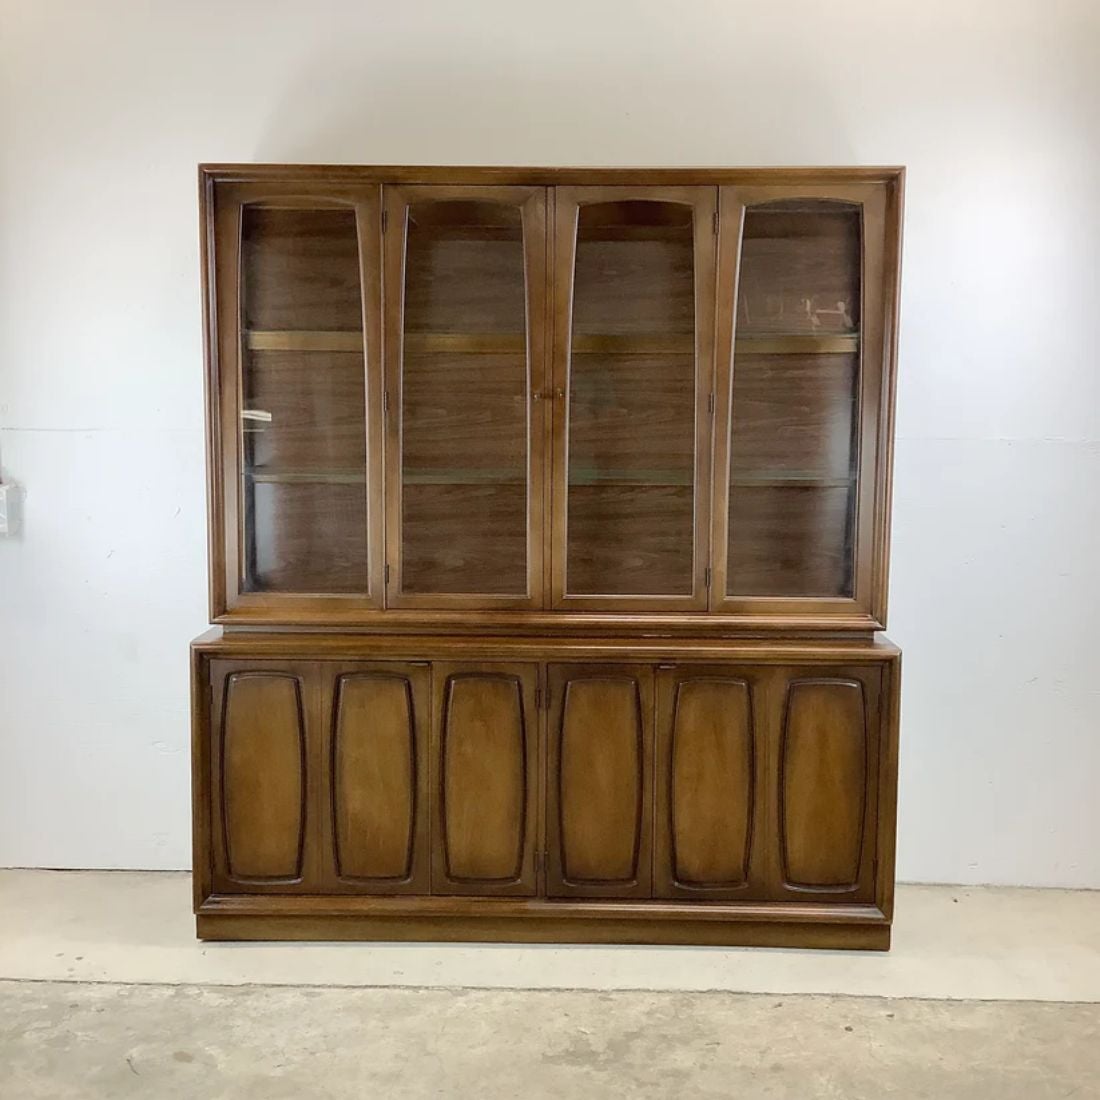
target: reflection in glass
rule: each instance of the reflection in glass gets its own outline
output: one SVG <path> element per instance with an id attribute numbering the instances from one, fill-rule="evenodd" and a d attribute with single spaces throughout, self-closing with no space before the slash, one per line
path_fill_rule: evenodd
<path id="1" fill-rule="evenodd" d="M 412 204 L 407 221 L 401 411 L 402 513 L 402 590 L 406 593 L 525 595 L 527 588 L 528 364 L 523 226 L 520 208 L 492 202 L 443 201 Z"/>
<path id="2" fill-rule="evenodd" d="M 242 475 L 242 590 L 314 593 L 352 593 L 366 590 L 367 544 L 364 361 L 358 243 L 356 217 L 352 210 L 307 210 L 246 206 L 242 213 L 241 268 L 242 386 L 241 437 Z"/>
<path id="3" fill-rule="evenodd" d="M 693 209 L 688 205 L 651 201 L 626 201 L 581 205 L 577 223 L 569 377 L 566 595 L 691 595 L 693 591 L 695 424 L 695 323 Z"/>
<path id="4" fill-rule="evenodd" d="M 856 438 L 859 371 L 861 218 L 858 207 L 832 202 L 780 202 L 749 208 L 745 213 L 738 292 L 732 404 L 728 589 L 729 595 L 851 597 L 853 585 L 857 453 Z"/>

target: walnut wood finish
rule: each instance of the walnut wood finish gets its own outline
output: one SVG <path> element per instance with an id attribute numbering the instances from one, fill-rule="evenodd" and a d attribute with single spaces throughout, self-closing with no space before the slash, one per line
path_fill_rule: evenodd
<path id="1" fill-rule="evenodd" d="M 440 663 L 433 666 L 433 793 L 436 842 L 433 847 L 432 892 L 436 894 L 505 895 L 535 895 L 539 759 L 538 666 L 534 664 L 466 664 Z"/>
<path id="2" fill-rule="evenodd" d="M 384 556 L 379 538 L 382 536 L 381 189 L 376 183 L 312 186 L 305 182 L 264 178 L 218 183 L 215 174 L 200 170 L 208 442 L 208 508 L 209 508 L 211 607 L 213 617 L 229 610 L 244 619 L 274 615 L 280 621 L 327 620 L 326 611 L 365 617 L 383 607 Z M 311 433 L 326 446 L 346 440 L 339 463 L 354 462 L 336 480 L 312 447 L 304 481 L 302 468 L 252 470 L 249 427 L 265 423 L 241 415 L 254 410 L 246 402 L 259 393 L 282 402 L 282 409 L 259 409 L 274 416 L 286 412 L 278 437 L 284 449 L 301 448 L 310 436 L 301 433 L 320 417 L 327 423 L 358 420 L 365 430 L 364 444 L 352 439 L 344 427 L 326 444 L 327 433 Z M 343 344 L 320 351 L 362 356 L 366 376 L 354 383 L 347 379 L 348 363 L 337 368 L 342 377 L 313 380 L 334 358 L 281 340 L 258 344 L 248 335 L 251 321 L 264 333 L 303 323 L 306 330 L 340 331 Z M 255 551 L 247 527 L 273 531 L 274 540 L 260 560 L 263 592 L 248 580 L 255 576 Z M 350 224 L 354 230 L 352 257 L 359 255 L 357 288 L 346 275 L 346 255 L 334 226 Z M 311 371 L 285 371 L 286 361 L 270 354 L 288 350 L 311 357 Z M 265 231 L 271 234 L 270 262 L 256 264 L 256 244 Z M 253 502 L 253 474 L 263 474 L 259 502 Z M 358 317 L 360 328 L 353 338 L 348 326 Z M 344 272 L 336 280 L 329 274 L 332 264 Z"/>
<path id="3" fill-rule="evenodd" d="M 653 674 L 650 668 L 627 665 L 550 665 L 548 671 L 549 741 L 547 787 L 547 887 L 550 897 L 648 897 L 651 887 L 650 853 L 652 826 L 651 784 L 653 729 L 652 720 Z"/>
<path id="4" fill-rule="evenodd" d="M 808 614 L 827 606 L 885 625 L 886 567 L 884 547 L 888 525 L 880 521 L 881 486 L 888 483 L 890 439 L 884 430 L 892 415 L 894 296 L 897 282 L 888 265 L 899 229 L 886 223 L 892 197 L 888 189 L 865 183 L 720 187 L 720 209 L 717 401 L 721 416 L 715 432 L 713 611 L 730 614 Z M 821 343 L 811 359 L 801 356 L 789 363 L 779 386 L 763 378 L 752 335 L 771 334 L 779 324 L 800 340 L 823 329 L 858 330 L 858 370 L 846 377 Z M 788 299 L 788 307 L 778 321 L 749 307 L 741 279 L 751 279 L 760 301 Z M 775 471 L 782 477 L 771 485 L 744 484 L 744 475 L 754 469 Z M 808 232 L 811 245 L 797 252 L 788 233 Z M 834 307 L 799 316 L 793 308 L 796 302 Z M 768 210 L 765 228 L 754 222 L 754 238 L 747 237 L 748 218 Z M 860 248 L 846 231 L 845 218 L 858 218 Z"/>
<path id="5" fill-rule="evenodd" d="M 761 780 L 758 764 L 763 752 L 751 682 L 729 666 L 663 667 L 657 671 L 656 819 L 654 871 L 656 897 L 736 898 L 747 895 Z"/>
<path id="6" fill-rule="evenodd" d="M 873 632 L 885 623 L 902 183 L 901 169 L 546 169 L 220 165 L 200 168 L 207 386 L 212 620 L 224 624 L 192 644 L 194 903 L 199 936 L 214 939 L 438 939 L 888 948 L 893 908 L 900 653 Z"/>
<path id="7" fill-rule="evenodd" d="M 386 188 L 387 523 L 388 607 L 445 609 L 526 608 L 542 606 L 544 459 L 543 392 L 545 369 L 546 190 L 526 187 L 392 187 Z"/>
<path id="8" fill-rule="evenodd" d="M 849 945 L 878 946 L 891 915 L 898 686 L 898 651 L 884 642 L 672 642 L 655 639 L 506 639 L 418 638 L 216 633 L 195 646 L 196 709 L 196 912 L 239 915 L 204 926 L 231 937 L 268 915 L 276 927 L 299 928 L 278 898 L 299 895 L 312 906 L 312 934 L 393 935 L 392 901 L 408 896 L 411 925 L 443 938 L 486 935 L 468 931 L 479 915 L 515 938 L 642 940 L 643 921 L 673 922 L 654 942 L 821 942 L 797 931 L 821 921 L 852 920 Z M 727 927 L 692 936 L 691 920 L 714 920 L 716 904 Z M 760 920 L 786 923 L 788 939 L 759 937 Z M 227 899 L 240 895 L 265 904 L 262 909 L 235 910 Z M 611 919 L 625 900 L 636 906 L 626 920 Z M 251 791 L 251 801 L 228 811 L 239 792 Z M 493 909 L 508 896 L 519 909 Z M 694 917 L 691 902 L 709 903 Z M 879 925 L 860 924 L 872 912 Z"/>
<path id="9" fill-rule="evenodd" d="M 318 811 L 324 842 L 327 889 L 345 889 L 352 892 L 392 894 L 427 892 L 429 881 L 429 666 L 425 662 L 325 665 L 319 673 L 326 744 L 322 756 L 325 773 Z"/>
<path id="10" fill-rule="evenodd" d="M 211 615 L 224 624 L 348 627 L 380 631 L 619 631 L 872 630 L 884 626 L 902 181 L 900 169 L 473 169 L 228 165 L 201 168 L 210 437 Z M 503 247 L 492 218 L 457 250 L 443 251 L 411 285 L 414 328 L 404 332 L 405 218 L 412 203 L 437 211 L 441 231 L 462 237 L 455 205 L 518 210 L 522 219 L 524 287 L 502 267 L 477 259 Z M 679 307 L 685 282 L 681 229 L 667 212 L 690 208 L 694 338 Z M 246 429 L 264 460 L 242 469 L 240 414 L 254 402 L 280 429 Z M 576 224 L 593 252 L 574 319 Z M 596 281 L 602 257 L 636 244 L 636 263 Z M 848 391 L 854 393 L 848 460 L 836 434 Z M 737 289 L 743 262 L 757 288 L 739 321 Z M 403 378 L 409 392 L 410 453 L 400 462 Z M 348 226 L 358 239 L 358 300 L 348 266 Z M 855 299 L 850 216 L 858 218 L 859 303 Z M 771 298 L 789 303 L 780 323 L 765 314 Z M 381 453 L 386 392 L 390 398 L 387 460 Z M 770 214 L 743 238 L 746 211 Z M 455 387 L 470 357 L 479 361 L 476 377 Z M 815 309 L 791 324 L 792 309 L 805 298 Z M 691 394 L 678 379 L 694 353 Z M 569 413 L 578 380 L 590 397 Z M 351 411 L 365 402 L 365 441 Z M 738 360 L 738 401 L 731 402 L 734 349 Z M 402 355 L 415 357 L 416 373 L 404 378 Z M 515 330 L 516 302 L 526 309 L 525 329 Z M 526 395 L 511 389 L 526 371 Z M 253 550 L 251 530 L 269 532 Z M 362 351 L 361 397 L 354 375 Z M 456 287 L 444 301 L 431 288 Z M 828 305 L 839 295 L 849 313 Z"/>
<path id="11" fill-rule="evenodd" d="M 554 244 L 554 394 L 551 599 L 554 607 L 592 610 L 661 608 L 668 611 L 705 609 L 709 530 L 710 396 L 713 359 L 715 190 L 707 187 L 555 187 Z M 608 349 L 586 351 L 586 340 Z"/>

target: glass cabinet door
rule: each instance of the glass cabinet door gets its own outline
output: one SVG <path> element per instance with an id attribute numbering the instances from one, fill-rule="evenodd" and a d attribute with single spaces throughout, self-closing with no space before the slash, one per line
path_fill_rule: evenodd
<path id="1" fill-rule="evenodd" d="M 715 188 L 557 188 L 555 201 L 554 508 L 553 594 L 555 607 L 668 610 L 705 608 L 709 517 L 709 409 L 713 340 Z"/>
<path id="2" fill-rule="evenodd" d="M 378 606 L 372 581 L 370 543 L 380 531 L 367 488 L 379 465 L 368 461 L 367 353 L 376 358 L 379 348 L 368 346 L 365 299 L 379 289 L 376 277 L 364 286 L 364 255 L 378 252 L 379 188 L 349 189 L 324 196 L 298 197 L 292 188 L 254 184 L 227 195 L 217 212 L 219 352 L 224 377 L 221 406 L 223 459 L 238 485 L 234 510 L 227 512 L 225 582 L 234 603 L 252 605 L 298 596 L 343 597 L 364 606 Z M 225 368 L 236 362 L 236 380 Z"/>
<path id="3" fill-rule="evenodd" d="M 717 494 L 716 603 L 721 610 L 810 612 L 829 602 L 840 609 L 866 601 L 873 500 L 874 470 L 882 345 L 881 311 L 883 207 L 877 190 L 858 188 L 818 189 L 805 196 L 790 188 L 750 189 L 722 188 L 719 315 L 727 320 L 722 340 Z"/>
<path id="4" fill-rule="evenodd" d="M 386 296 L 389 606 L 428 608 L 521 608 L 542 606 L 543 404 L 546 255 L 545 189 L 523 187 L 405 186 L 386 188 Z"/>

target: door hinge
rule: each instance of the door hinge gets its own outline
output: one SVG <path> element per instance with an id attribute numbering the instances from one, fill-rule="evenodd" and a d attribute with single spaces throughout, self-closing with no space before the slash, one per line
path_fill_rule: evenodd
<path id="1" fill-rule="evenodd" d="M 713 215 L 713 233 L 717 236 L 719 232 L 719 214 L 716 210 Z"/>
<path id="2" fill-rule="evenodd" d="M 383 391 L 383 411 L 385 415 L 389 415 L 390 403 L 389 391 Z"/>
<path id="3" fill-rule="evenodd" d="M 709 416 L 713 417 L 715 408 L 714 392 L 708 394 L 707 404 Z"/>
<path id="4" fill-rule="evenodd" d="M 384 583 L 389 586 L 391 575 L 391 569 L 389 563 L 386 563 L 384 567 Z"/>
<path id="5" fill-rule="evenodd" d="M 386 232 L 388 221 L 388 213 L 384 208 L 381 213 L 381 229 L 382 233 Z"/>

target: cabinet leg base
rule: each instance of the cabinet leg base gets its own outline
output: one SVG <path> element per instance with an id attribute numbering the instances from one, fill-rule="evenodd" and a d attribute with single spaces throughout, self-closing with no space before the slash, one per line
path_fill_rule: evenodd
<path id="1" fill-rule="evenodd" d="M 603 920 L 546 917 L 330 916 L 217 914 L 197 916 L 197 937 L 209 941 L 308 941 L 581 943 L 837 949 L 887 951 L 890 947 L 891 929 L 889 923 L 752 920 L 704 921 L 660 918 Z"/>

